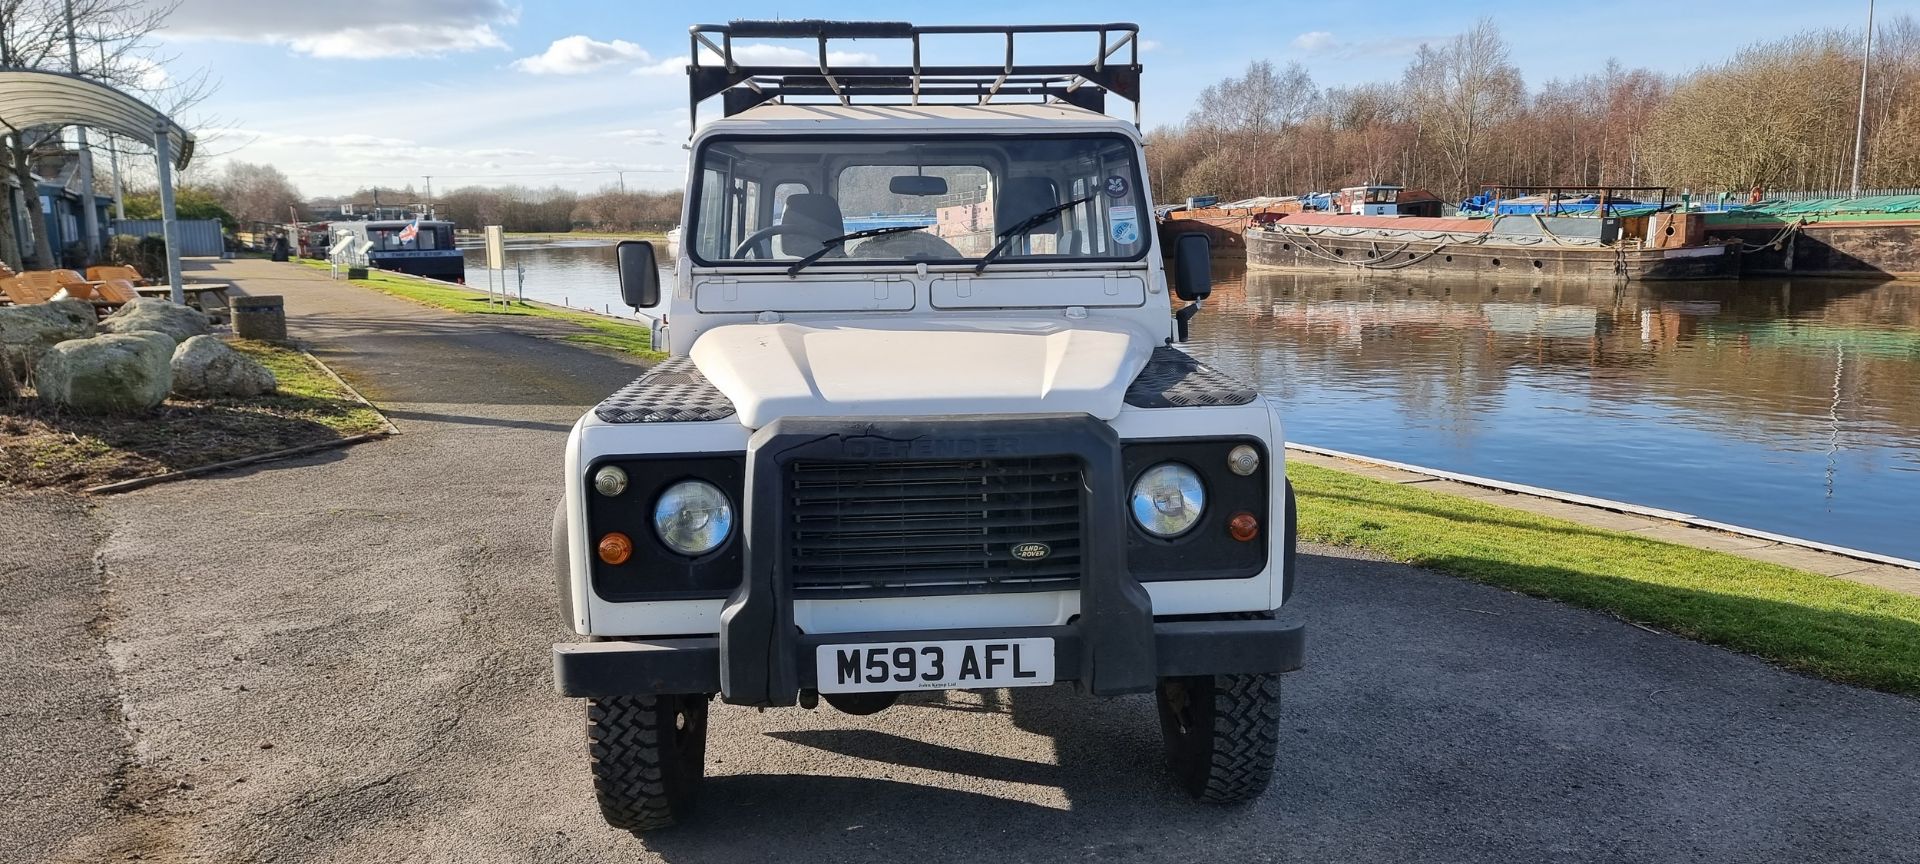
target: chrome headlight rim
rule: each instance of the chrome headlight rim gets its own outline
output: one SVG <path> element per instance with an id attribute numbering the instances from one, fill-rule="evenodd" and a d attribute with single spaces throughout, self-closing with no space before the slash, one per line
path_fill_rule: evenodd
<path id="1" fill-rule="evenodd" d="M 1205 480 L 1200 471 L 1183 461 L 1167 460 L 1150 466 L 1139 473 L 1129 490 L 1128 510 L 1135 527 L 1150 537 L 1161 540 L 1176 540 L 1189 534 L 1198 527 L 1206 513 L 1207 497 Z M 1177 503 L 1165 494 L 1168 490 L 1177 492 Z M 1149 484 L 1158 485 L 1159 489 L 1149 489 Z M 1170 504 L 1175 505 L 1178 512 L 1169 509 Z"/>
<path id="2" fill-rule="evenodd" d="M 735 532 L 736 513 L 731 499 L 717 484 L 697 478 L 684 478 L 666 484 L 654 503 L 650 519 L 655 538 L 666 548 L 686 558 L 701 558 L 725 547 Z"/>

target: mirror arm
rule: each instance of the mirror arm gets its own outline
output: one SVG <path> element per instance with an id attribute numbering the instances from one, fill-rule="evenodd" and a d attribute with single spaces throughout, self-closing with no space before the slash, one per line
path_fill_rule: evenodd
<path id="1" fill-rule="evenodd" d="M 1176 331 L 1176 342 L 1185 343 L 1189 341 L 1189 333 L 1190 321 L 1202 308 L 1203 300 L 1196 300 L 1176 311 L 1175 315 Z"/>

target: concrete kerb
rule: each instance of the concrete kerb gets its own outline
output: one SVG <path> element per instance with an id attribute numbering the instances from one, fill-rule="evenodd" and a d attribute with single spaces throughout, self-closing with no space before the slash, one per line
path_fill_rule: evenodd
<path id="1" fill-rule="evenodd" d="M 342 438 L 308 444 L 170 472 L 84 488 L 86 494 L 115 494 L 271 461 L 351 446 L 400 434 L 399 428 L 375 405 L 327 365 L 302 346 L 299 351 L 379 419 L 382 428 L 378 431 L 347 436 Z"/>
<path id="2" fill-rule="evenodd" d="M 1289 459 L 1395 483 L 1437 487 L 1433 491 L 1485 500 L 1496 496 L 1478 495 L 1451 486 L 1497 491 L 1500 505 L 1625 533 L 1642 533 L 1651 538 L 1848 579 L 1856 573 L 1864 577 L 1855 581 L 1889 587 L 1888 579 L 1868 579 L 1891 568 L 1920 576 L 1920 562 L 1737 526 L 1685 513 L 1368 457 L 1322 447 L 1288 442 Z M 1897 587 L 1904 593 L 1920 594 L 1920 589 Z"/>

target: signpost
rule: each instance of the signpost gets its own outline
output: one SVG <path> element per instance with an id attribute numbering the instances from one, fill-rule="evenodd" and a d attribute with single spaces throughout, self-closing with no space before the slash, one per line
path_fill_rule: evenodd
<path id="1" fill-rule="evenodd" d="M 504 250 L 504 230 L 502 225 L 489 225 L 484 227 L 485 239 L 485 261 L 489 274 L 488 292 L 490 306 L 493 299 L 495 271 L 505 271 Z M 503 284 L 501 292 L 503 303 L 508 303 Z"/>

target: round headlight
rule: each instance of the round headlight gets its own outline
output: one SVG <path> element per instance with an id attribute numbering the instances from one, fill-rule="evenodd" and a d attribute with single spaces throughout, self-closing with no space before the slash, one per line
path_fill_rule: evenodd
<path id="1" fill-rule="evenodd" d="M 667 546 L 684 555 L 697 556 L 711 551 L 721 545 L 731 534 L 735 517 L 731 505 L 724 493 L 712 484 L 696 480 L 688 480 L 673 485 L 661 495 L 654 510 L 653 521 L 656 533 Z"/>
<path id="2" fill-rule="evenodd" d="M 1143 473 L 1131 489 L 1130 508 L 1136 523 L 1148 533 L 1165 538 L 1175 537 L 1190 530 L 1198 521 L 1205 507 L 1205 492 L 1200 478 L 1194 470 L 1184 465 L 1169 462 L 1154 466 Z"/>

